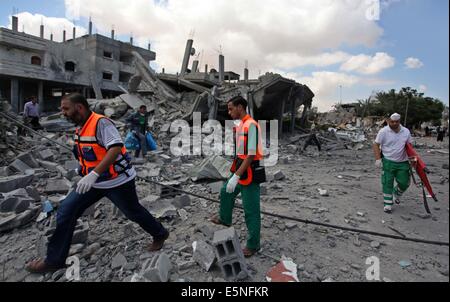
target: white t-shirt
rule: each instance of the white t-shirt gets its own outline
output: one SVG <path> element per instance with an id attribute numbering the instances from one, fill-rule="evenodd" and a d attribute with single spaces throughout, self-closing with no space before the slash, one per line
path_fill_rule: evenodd
<path id="1" fill-rule="evenodd" d="M 399 132 L 397 133 L 387 126 L 381 129 L 376 138 L 375 143 L 381 145 L 381 150 L 385 158 L 391 161 L 398 162 L 403 162 L 408 161 L 408 157 L 406 153 L 405 146 L 407 142 L 413 143 L 410 132 L 406 127 L 400 126 L 401 128 Z"/>
<path id="2" fill-rule="evenodd" d="M 123 146 L 124 144 L 122 139 L 117 129 L 111 121 L 105 118 L 100 119 L 98 123 L 96 136 L 99 144 L 106 147 L 108 150 L 113 147 L 118 146 Z M 94 184 L 93 187 L 97 189 L 108 189 L 117 187 L 122 185 L 130 181 L 136 177 L 136 172 L 133 166 L 131 169 L 126 170 L 127 174 L 120 174 L 117 178 L 110 180 Z M 118 159 L 121 158 L 119 154 Z"/>

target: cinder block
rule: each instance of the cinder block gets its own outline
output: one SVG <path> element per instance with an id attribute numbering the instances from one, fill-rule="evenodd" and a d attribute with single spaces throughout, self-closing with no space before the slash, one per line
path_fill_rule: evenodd
<path id="1" fill-rule="evenodd" d="M 229 229 L 220 230 L 214 233 L 213 244 L 218 262 L 224 262 L 237 259 L 244 262 L 244 257 L 238 236 L 234 228 L 227 228 Z"/>
<path id="2" fill-rule="evenodd" d="M 239 260 L 235 259 L 237 260 L 232 260 L 221 263 L 219 263 L 219 266 L 225 279 L 231 281 L 243 280 L 243 279 L 247 278 L 249 274 L 247 268 L 245 261 Z"/>

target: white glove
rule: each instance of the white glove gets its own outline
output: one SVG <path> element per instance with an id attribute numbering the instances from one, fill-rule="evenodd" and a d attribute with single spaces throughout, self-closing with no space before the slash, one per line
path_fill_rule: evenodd
<path id="1" fill-rule="evenodd" d="M 96 182 L 99 177 L 99 176 L 94 170 L 87 175 L 82 178 L 78 183 L 77 185 L 76 192 L 79 194 L 84 194 L 88 192 Z"/>
<path id="2" fill-rule="evenodd" d="M 234 174 L 230 180 L 229 180 L 226 188 L 226 192 L 231 194 L 232 193 L 234 192 L 240 178 L 240 177 L 235 174 Z"/>
<path id="3" fill-rule="evenodd" d="M 378 159 L 380 160 L 376 160 L 375 165 L 377 168 L 381 168 L 382 166 L 382 159 Z"/>

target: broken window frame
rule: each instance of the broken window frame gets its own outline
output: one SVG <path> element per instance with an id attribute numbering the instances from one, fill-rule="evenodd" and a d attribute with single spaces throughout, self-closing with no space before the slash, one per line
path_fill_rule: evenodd
<path id="1" fill-rule="evenodd" d="M 109 71 L 103 71 L 102 75 L 102 79 L 108 81 L 113 81 L 113 72 Z M 105 77 L 105 75 L 108 75 L 108 77 Z"/>
<path id="2" fill-rule="evenodd" d="M 35 55 L 31 57 L 31 61 L 30 59 L 32 65 L 41 66 L 42 66 L 42 60 L 40 56 Z"/>
<path id="3" fill-rule="evenodd" d="M 68 72 L 75 72 L 76 68 L 76 63 L 73 61 L 66 61 L 65 64 L 65 71 Z M 69 66 L 73 66 L 73 68 L 69 68 Z"/>

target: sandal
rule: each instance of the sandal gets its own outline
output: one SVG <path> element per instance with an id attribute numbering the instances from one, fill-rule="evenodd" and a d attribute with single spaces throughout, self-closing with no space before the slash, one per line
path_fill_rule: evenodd
<path id="1" fill-rule="evenodd" d="M 221 225 L 229 227 L 232 225 L 228 225 L 222 222 L 219 217 L 218 215 L 214 215 L 214 216 L 210 218 L 210 221 L 213 223 L 217 225 Z"/>

